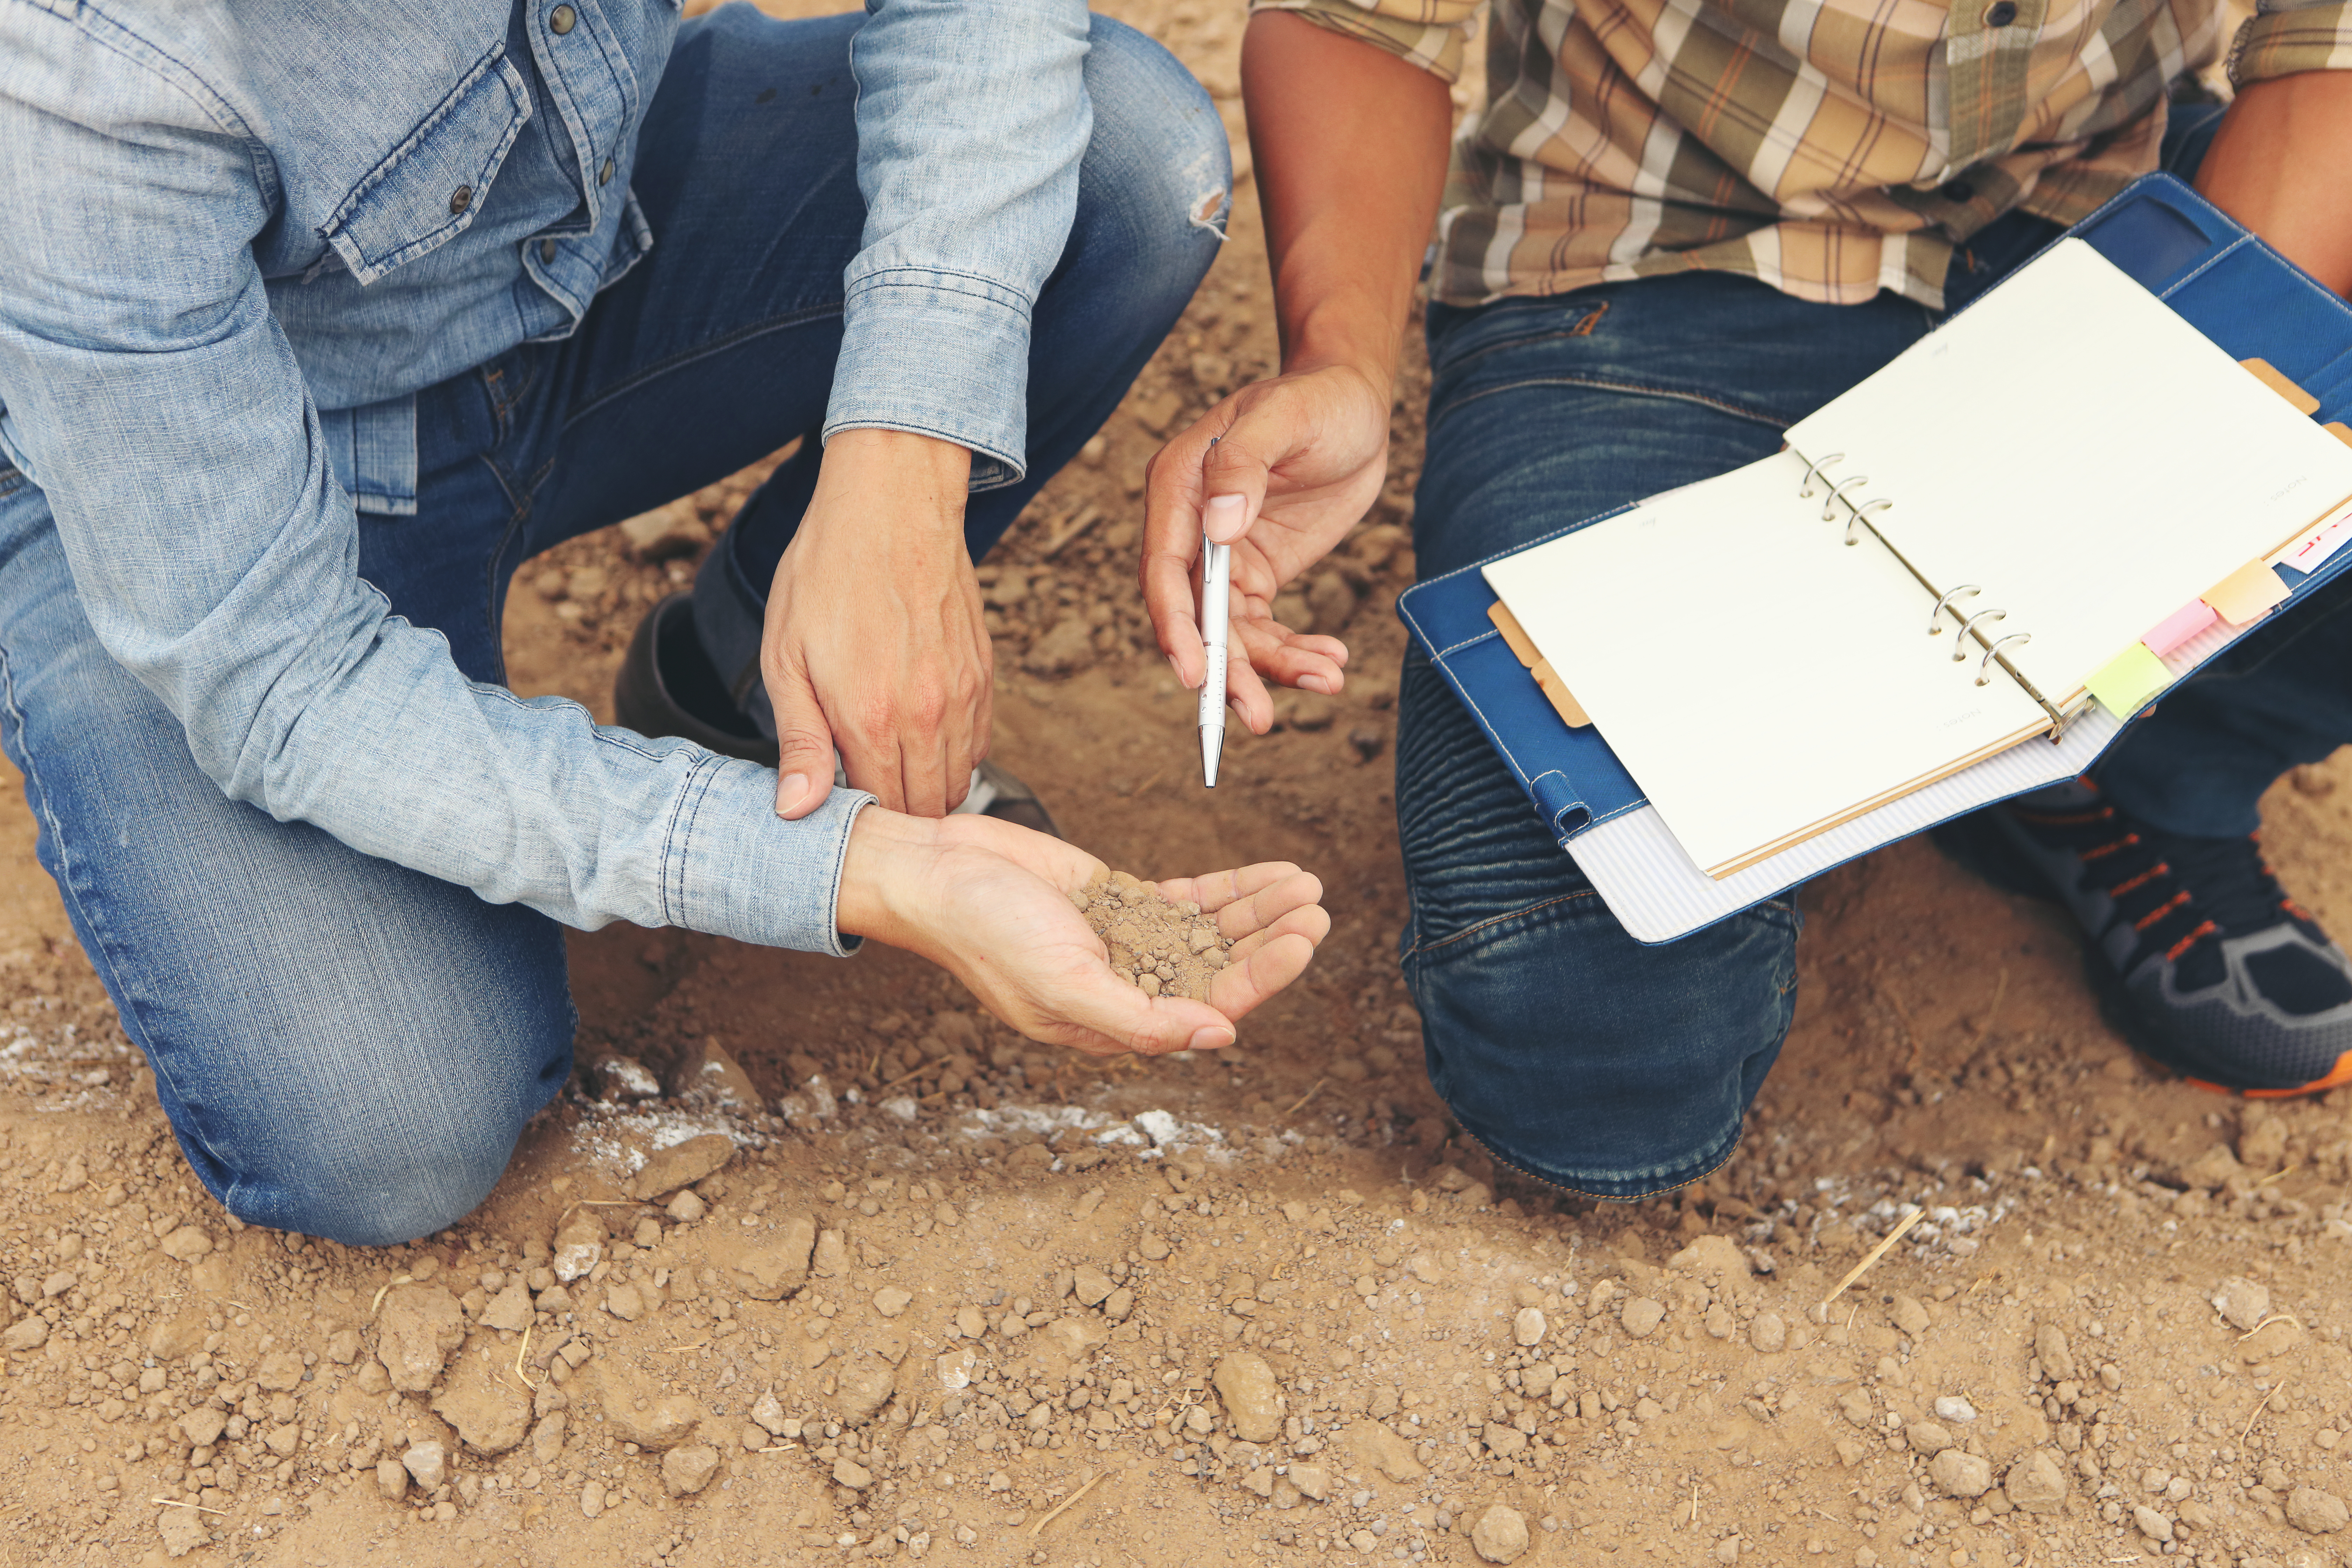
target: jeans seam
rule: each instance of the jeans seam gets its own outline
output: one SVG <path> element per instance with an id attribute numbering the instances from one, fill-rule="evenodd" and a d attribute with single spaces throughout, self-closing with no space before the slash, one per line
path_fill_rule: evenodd
<path id="1" fill-rule="evenodd" d="M 587 395 L 566 416 L 561 430 L 566 434 L 583 420 L 605 405 L 669 374 L 773 331 L 788 330 L 844 313 L 844 302 L 836 300 L 827 305 L 809 307 L 750 324 L 647 366 L 611 386 Z"/>
<path id="2" fill-rule="evenodd" d="M 1557 906 L 1598 898 L 1597 890 L 1588 889 L 1559 896 L 1487 918 L 1437 942 L 1425 943 L 1417 940 L 1402 957 L 1407 960 L 1431 954 L 1506 921 L 1521 919 Z"/>
<path id="3" fill-rule="evenodd" d="M 1495 1148 L 1487 1140 L 1465 1125 L 1463 1129 L 1491 1158 L 1522 1177 L 1570 1194 L 1599 1202 L 1635 1204 L 1685 1189 L 1703 1182 L 1735 1158 L 1744 1134 L 1745 1116 L 1741 1116 L 1723 1155 L 1706 1168 L 1684 1180 L 1635 1194 L 1614 1194 L 1593 1192 L 1537 1173 L 1518 1161 Z"/>
<path id="4" fill-rule="evenodd" d="M 1579 386 L 1693 404 L 1766 426 L 1776 430 L 1785 430 L 1790 421 L 1722 398 L 1633 381 L 1587 375 L 1528 376 L 1449 398 L 1441 406 L 1433 399 L 1429 422 L 1432 429 L 1456 409 L 1494 395 L 1534 386 Z"/>

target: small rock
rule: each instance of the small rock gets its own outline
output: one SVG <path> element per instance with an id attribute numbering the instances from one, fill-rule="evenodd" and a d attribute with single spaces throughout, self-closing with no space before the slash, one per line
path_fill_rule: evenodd
<path id="1" fill-rule="evenodd" d="M 214 1242 L 205 1232 L 193 1225 L 182 1225 L 164 1237 L 160 1245 L 166 1256 L 184 1262 L 192 1262 L 213 1251 Z"/>
<path id="2" fill-rule="evenodd" d="M 843 1233 L 837 1230 L 826 1229 L 818 1234 L 811 1257 L 810 1268 L 813 1273 L 821 1278 L 836 1278 L 846 1274 L 849 1266 L 846 1247 Z"/>
<path id="3" fill-rule="evenodd" d="M 604 1257 L 608 1235 L 602 1222 L 588 1211 L 576 1211 L 564 1221 L 554 1236 L 551 1268 L 558 1279 L 568 1285 L 590 1272 Z"/>
<path id="4" fill-rule="evenodd" d="M 755 1300 L 779 1300 L 796 1293 L 807 1281 L 816 1233 L 814 1218 L 804 1213 L 790 1215 L 762 1240 L 754 1244 L 728 1267 L 726 1274 L 733 1287 Z"/>
<path id="5" fill-rule="evenodd" d="M 2225 1321 L 2242 1331 L 2251 1332 L 2270 1314 L 2271 1297 L 2267 1287 L 2252 1280 L 2233 1277 L 2223 1280 L 2210 1300 Z"/>
<path id="6" fill-rule="evenodd" d="M 1765 1311 L 1759 1313 L 1750 1324 L 1749 1340 L 1752 1347 L 1760 1353 L 1777 1353 L 1785 1349 L 1789 1338 L 1786 1321 L 1776 1312 Z"/>
<path id="7" fill-rule="evenodd" d="M 2132 1512 L 2135 1523 L 2143 1535 L 2153 1542 L 2168 1542 L 2174 1539 L 2174 1529 L 2171 1521 L 2157 1510 L 2143 1504 L 2134 1506 Z"/>
<path id="8" fill-rule="evenodd" d="M 590 1065 L 589 1075 L 596 1086 L 599 1099 L 609 1101 L 631 1101 L 657 1098 L 661 1091 L 659 1082 L 640 1060 L 624 1054 L 603 1057 Z M 575 590 L 573 597 L 582 596 Z"/>
<path id="9" fill-rule="evenodd" d="M 2038 1328 L 2035 1342 L 2035 1351 L 2046 1376 L 2053 1382 L 2063 1382 L 2076 1378 L 2079 1373 L 2065 1334 L 2056 1324 L 2044 1322 Z"/>
<path id="10" fill-rule="evenodd" d="M 157 1519 L 157 1530 L 166 1556 L 176 1558 L 208 1543 L 210 1538 L 202 1514 L 194 1508 L 167 1507 L 161 1510 Z"/>
<path id="11" fill-rule="evenodd" d="M 1928 1467 L 1929 1476 L 1942 1491 L 1953 1497 L 1975 1499 L 1990 1489 L 1992 1484 L 1991 1468 L 1986 1459 L 1957 1448 L 1948 1447 L 1935 1455 Z"/>
<path id="12" fill-rule="evenodd" d="M 562 1455 L 566 1422 L 565 1413 L 555 1411 L 540 1419 L 532 1431 L 530 1439 L 533 1458 L 542 1466 L 552 1466 Z"/>
<path id="13" fill-rule="evenodd" d="M 226 1411 L 208 1405 L 195 1408 L 180 1416 L 177 1426 L 192 1446 L 205 1447 L 215 1443 L 223 1432 L 227 1416 Z"/>
<path id="14" fill-rule="evenodd" d="M 2181 1170 L 2181 1178 L 2189 1187 L 2210 1191 L 2223 1186 L 2230 1178 L 2242 1173 L 2242 1167 L 2227 1144 L 2216 1143 L 2208 1152 Z"/>
<path id="15" fill-rule="evenodd" d="M 736 1148 L 730 1138 L 719 1132 L 691 1138 L 655 1152 L 625 1185 L 628 1195 L 642 1200 L 652 1200 L 698 1181 L 722 1169 L 731 1159 Z"/>
<path id="16" fill-rule="evenodd" d="M 1074 1291 L 1078 1301 L 1087 1306 L 1099 1306 L 1115 1291 L 1116 1284 L 1108 1275 L 1092 1264 L 1086 1264 L 1075 1270 Z"/>
<path id="17" fill-rule="evenodd" d="M 2330 1492 L 2306 1486 L 2294 1488 L 2285 1500 L 2284 1510 L 2288 1521 L 2299 1530 L 2315 1534 L 2331 1533 L 2343 1530 L 2352 1520 L 2352 1513 L 2344 1500 Z"/>
<path id="18" fill-rule="evenodd" d="M 884 1318 L 895 1318 L 901 1314 L 913 1300 L 912 1293 L 898 1286 L 887 1286 L 876 1292 L 872 1300 L 877 1310 Z"/>
<path id="19" fill-rule="evenodd" d="M 402 1455 L 402 1464 L 419 1487 L 429 1491 L 441 1486 L 446 1479 L 446 1458 L 445 1447 L 438 1439 L 428 1439 L 413 1445 Z"/>
<path id="20" fill-rule="evenodd" d="M 1960 1395 L 1941 1395 L 1933 1402 L 1933 1411 L 1939 1420 L 1956 1423 L 1965 1423 L 1976 1419 L 1978 1413 L 1969 1400 Z"/>
<path id="21" fill-rule="evenodd" d="M 895 1374 L 892 1365 L 880 1356 L 862 1352 L 847 1361 L 837 1374 L 836 1411 L 844 1425 L 859 1426 L 872 1419 L 887 1403 L 894 1389 Z"/>
<path id="22" fill-rule="evenodd" d="M 375 1465 L 375 1476 L 380 1495 L 387 1501 L 398 1502 L 404 1497 L 409 1482 L 409 1475 L 405 1466 L 398 1459 L 385 1457 Z"/>
<path id="23" fill-rule="evenodd" d="M 459 1357 L 442 1391 L 432 1402 L 432 1409 L 450 1424 L 463 1441 L 478 1452 L 491 1456 L 503 1454 L 520 1446 L 529 1433 L 532 1415 L 532 1400 L 512 1382 L 512 1357 L 497 1355 L 496 1347 L 485 1340 L 478 1350 Z"/>
<path id="24" fill-rule="evenodd" d="M 287 1392 L 299 1387 L 305 1370 L 300 1355 L 291 1351 L 281 1350 L 264 1355 L 254 1369 L 254 1381 L 262 1391 Z"/>
<path id="25" fill-rule="evenodd" d="M 378 1316 L 377 1352 L 391 1379 L 392 1387 L 402 1392 L 423 1392 L 431 1388 L 439 1376 L 449 1353 L 465 1342 L 465 1317 L 457 1299 L 440 1284 L 413 1283 L 394 1287 L 384 1295 Z"/>
<path id="26" fill-rule="evenodd" d="M 836 1461 L 832 1472 L 832 1479 L 842 1487 L 861 1491 L 872 1484 L 874 1478 L 871 1471 L 845 1454 Z"/>
<path id="27" fill-rule="evenodd" d="M 2063 1472 L 2056 1459 L 2046 1450 L 2036 1450 L 2012 1465 L 2005 1479 L 2003 1490 L 2010 1502 L 2019 1510 L 2037 1514 L 2053 1512 L 2062 1507 L 2067 1496 L 2067 1485 Z"/>
<path id="28" fill-rule="evenodd" d="M 581 1508 L 583 1517 L 593 1521 L 600 1515 L 604 1509 L 605 1501 L 605 1489 L 600 1481 L 590 1479 L 583 1484 L 581 1498 Z"/>
<path id="29" fill-rule="evenodd" d="M 1427 1473 L 1415 1458 L 1412 1446 L 1390 1428 L 1377 1421 L 1359 1419 L 1349 1425 L 1343 1437 L 1355 1458 L 1401 1485 L 1410 1485 Z"/>
<path id="30" fill-rule="evenodd" d="M 1730 1237 L 1711 1234 L 1698 1237 L 1669 1259 L 1667 1267 L 1672 1271 L 1720 1275 L 1728 1279 L 1745 1279 L 1753 1273 L 1752 1264 Z"/>
<path id="31" fill-rule="evenodd" d="M 699 1404 L 684 1394 L 653 1395 L 648 1386 L 631 1374 L 610 1368 L 602 1357 L 594 1363 L 601 1371 L 598 1405 L 604 1416 L 608 1437 L 616 1442 L 632 1442 L 647 1451 L 666 1451 L 693 1437 L 706 1415 Z"/>
<path id="32" fill-rule="evenodd" d="M 667 1087 L 671 1096 L 690 1106 L 713 1108 L 732 1107 L 745 1113 L 755 1113 L 762 1108 L 762 1099 L 748 1073 L 713 1036 L 689 1047 L 681 1056 L 669 1073 Z"/>
<path id="33" fill-rule="evenodd" d="M 1488 1423 L 1484 1428 L 1482 1439 L 1486 1447 L 1498 1458 L 1509 1460 L 1526 1450 L 1528 1440 L 1517 1427 L 1498 1423 Z"/>
<path id="34" fill-rule="evenodd" d="M 1273 1370 L 1260 1354 L 1242 1350 L 1224 1356 L 1216 1366 L 1213 1380 L 1224 1405 L 1234 1435 L 1245 1441 L 1262 1444 L 1275 1442 L 1282 1428 L 1282 1394 Z"/>
<path id="35" fill-rule="evenodd" d="M 485 1306 L 480 1321 L 486 1327 L 501 1331 L 519 1332 L 532 1322 L 532 1300 L 525 1283 L 519 1279 L 507 1285 Z"/>
<path id="36" fill-rule="evenodd" d="M 1516 1510 L 1498 1503 L 1488 1508 L 1472 1528 L 1472 1544 L 1482 1559 L 1492 1563 L 1514 1563 L 1527 1552 L 1530 1539 L 1525 1516 Z"/>
<path id="37" fill-rule="evenodd" d="M 1330 1483 L 1330 1472 L 1322 1466 L 1294 1464 L 1289 1467 L 1288 1478 L 1302 1495 L 1312 1500 L 1320 1501 L 1328 1498 Z"/>
<path id="38" fill-rule="evenodd" d="M 1903 1333 L 1916 1340 L 1924 1335 L 1931 1325 L 1931 1321 L 1923 1304 L 1910 1295 L 1899 1294 L 1894 1305 L 1893 1318 L 1895 1325 Z"/>
<path id="39" fill-rule="evenodd" d="M 1920 1421 L 1910 1425 L 1906 1430 L 1906 1437 L 1911 1448 L 1921 1455 L 1932 1457 L 1954 1447 L 1954 1439 L 1946 1428 L 1935 1422 Z"/>
<path id="40" fill-rule="evenodd" d="M 47 1342 L 49 1324 L 41 1317 L 27 1315 L 0 1332 L 0 1350 L 21 1352 L 39 1349 Z"/>
<path id="41" fill-rule="evenodd" d="M 689 1224 L 700 1221 L 708 1211 L 701 1198 L 690 1190 L 678 1192 L 669 1202 L 665 1211 L 673 1221 L 681 1224 Z"/>
<path id="42" fill-rule="evenodd" d="M 661 1466 L 662 1481 L 668 1495 L 677 1497 L 697 1494 L 707 1486 L 719 1467 L 720 1455 L 715 1447 L 701 1444 L 692 1444 L 673 1448 L 664 1456 Z"/>
<path id="43" fill-rule="evenodd" d="M 1662 1304 L 1647 1297 L 1636 1297 L 1627 1301 L 1622 1311 L 1622 1323 L 1626 1332 L 1634 1339 L 1645 1339 L 1656 1330 L 1665 1316 L 1665 1309 Z"/>
<path id="44" fill-rule="evenodd" d="M 1534 1347 L 1542 1342 L 1549 1329 L 1544 1313 L 1538 1309 L 1530 1305 L 1518 1310 L 1513 1320 L 1514 1342 L 1522 1347 Z"/>

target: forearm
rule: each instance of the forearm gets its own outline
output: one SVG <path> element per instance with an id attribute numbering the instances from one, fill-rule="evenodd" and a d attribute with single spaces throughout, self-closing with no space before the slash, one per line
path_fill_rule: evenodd
<path id="1" fill-rule="evenodd" d="M 2338 293 L 2352 293 L 2352 71 L 2314 70 L 2249 83 L 2234 100 L 2198 174 L 2197 187 L 2210 200 Z"/>
<path id="2" fill-rule="evenodd" d="M 1405 321 L 1444 183 L 1452 106 L 1445 82 L 1407 61 L 1286 13 L 1267 12 L 1252 18 L 1244 45 L 1243 80 L 1262 211 L 1265 216 L 1286 373 L 1343 364 L 1360 371 L 1384 390 L 1393 383 Z"/>

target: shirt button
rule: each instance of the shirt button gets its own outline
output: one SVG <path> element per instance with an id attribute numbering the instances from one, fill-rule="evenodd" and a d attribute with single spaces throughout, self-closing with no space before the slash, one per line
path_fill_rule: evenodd
<path id="1" fill-rule="evenodd" d="M 540 244 L 539 252 L 542 264 L 551 263 L 556 254 L 556 243 L 551 239 L 542 239 Z"/>
<path id="2" fill-rule="evenodd" d="M 461 184 L 451 195 L 447 203 L 451 215 L 464 215 L 470 206 L 474 194 L 469 184 Z"/>
<path id="3" fill-rule="evenodd" d="M 1995 0 L 1983 13 L 1983 21 L 1986 26 L 1993 28 L 2006 27 L 2016 21 L 2019 8 L 2013 0 Z"/>
<path id="4" fill-rule="evenodd" d="M 602 185 L 609 183 L 614 172 L 614 163 L 609 156 L 603 163 L 598 175 L 598 184 Z"/>
<path id="5" fill-rule="evenodd" d="M 551 31 L 558 36 L 566 35 L 572 30 L 577 19 L 574 8 L 568 5 L 559 5 L 549 15 L 549 25 Z"/>

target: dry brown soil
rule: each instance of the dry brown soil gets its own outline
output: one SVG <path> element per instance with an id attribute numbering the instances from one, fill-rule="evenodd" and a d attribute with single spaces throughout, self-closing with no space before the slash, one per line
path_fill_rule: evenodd
<path id="1" fill-rule="evenodd" d="M 935 971 L 887 950 L 840 962 L 627 928 L 573 940 L 583 1069 L 478 1215 L 425 1243 L 367 1252 L 239 1226 L 193 1182 L 34 855 L 22 797 L 0 796 L 0 1563 L 764 1564 L 887 1557 L 1185 1568 L 1208 1561 L 1666 1563 L 2336 1564 L 2352 1476 L 2347 1201 L 2352 1094 L 2272 1106 L 2205 1094 L 2142 1066 L 2101 1026 L 2060 921 L 1971 882 L 1914 843 L 1830 875 L 1808 890 L 1798 1021 L 1738 1157 L 1701 1186 L 1643 1205 L 1597 1207 L 1499 1178 L 1431 1095 L 1392 952 L 1402 909 L 1387 773 L 1419 386 L 1400 399 L 1395 478 L 1367 529 L 1295 613 L 1349 637 L 1358 657 L 1343 700 L 1291 699 L 1276 734 L 1234 740 L 1214 796 L 1197 788 L 1191 706 L 1149 644 L 1130 586 L 1141 468 L 1159 437 L 1273 355 L 1259 231 L 1245 184 L 1233 244 L 1094 455 L 1055 481 L 984 574 L 998 645 L 998 755 L 1040 789 L 1077 841 L 1146 876 L 1287 858 L 1324 877 L 1335 928 L 1315 967 L 1220 1057 L 1101 1063 L 1015 1039 Z M 607 708 L 618 648 L 754 478 L 750 475 L 526 568 L 509 626 L 516 685 Z M 2352 768 L 2340 757 L 2273 792 L 2269 843 L 2288 885 L 2337 931 L 2352 931 Z M 1141 0 L 1117 7 L 1196 62 L 1238 133 L 1232 11 Z M 1914 1203 L 1927 1215 L 1825 1310 L 1830 1291 Z"/>

